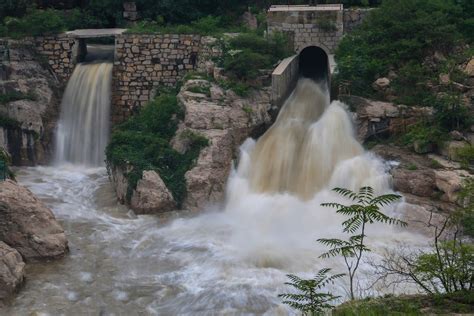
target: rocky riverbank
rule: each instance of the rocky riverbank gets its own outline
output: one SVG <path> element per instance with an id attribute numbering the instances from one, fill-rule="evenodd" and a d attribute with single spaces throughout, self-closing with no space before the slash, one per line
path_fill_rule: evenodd
<path id="1" fill-rule="evenodd" d="M 63 257 L 68 251 L 68 242 L 63 229 L 49 208 L 34 195 L 31 191 L 11 180 L 0 182 L 0 300 L 7 298 L 21 286 L 25 277 L 25 262 L 47 261 Z"/>

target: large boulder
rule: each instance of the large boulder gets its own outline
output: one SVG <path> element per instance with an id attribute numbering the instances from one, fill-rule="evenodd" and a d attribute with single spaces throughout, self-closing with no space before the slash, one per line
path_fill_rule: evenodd
<path id="1" fill-rule="evenodd" d="M 408 193 L 418 196 L 425 197 L 431 197 L 435 195 L 436 186 L 434 181 L 435 177 L 433 170 L 409 170 L 397 168 L 392 171 L 394 189 L 401 192 Z"/>
<path id="2" fill-rule="evenodd" d="M 172 195 L 159 175 L 154 171 L 144 171 L 143 174 L 142 179 L 138 181 L 137 186 L 133 193 L 131 200 L 131 207 L 137 214 L 146 214 L 170 211 L 176 209 L 176 204 Z"/>
<path id="3" fill-rule="evenodd" d="M 5 299 L 17 291 L 17 290 L 22 284 L 24 280 L 25 272 L 25 264 L 19 252 L 0 241 L 0 300 Z"/>
<path id="4" fill-rule="evenodd" d="M 18 250 L 25 260 L 43 260 L 59 258 L 65 255 L 68 250 L 68 243 L 63 229 L 57 221 L 54 215 L 31 191 L 11 180 L 7 180 L 0 183 L 0 239 L 10 246 Z"/>
<path id="5" fill-rule="evenodd" d="M 474 77 L 474 56 L 468 63 L 465 68 L 464 71 L 468 76 L 473 77 Z"/>

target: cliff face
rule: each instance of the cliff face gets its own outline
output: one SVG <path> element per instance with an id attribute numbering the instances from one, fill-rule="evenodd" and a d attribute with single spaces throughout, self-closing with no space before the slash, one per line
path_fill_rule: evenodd
<path id="1" fill-rule="evenodd" d="M 4 148 L 10 155 L 14 165 L 31 165 L 47 163 L 50 159 L 53 148 L 53 135 L 59 111 L 61 85 L 66 83 L 61 83 L 49 69 L 47 62 L 35 52 L 34 45 L 27 40 L 17 41 L 5 40 L 0 42 L 0 147 Z"/>

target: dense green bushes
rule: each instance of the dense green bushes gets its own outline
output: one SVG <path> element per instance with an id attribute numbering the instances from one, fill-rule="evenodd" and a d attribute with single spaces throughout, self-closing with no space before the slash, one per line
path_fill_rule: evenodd
<path id="1" fill-rule="evenodd" d="M 4 20 L 4 25 L 1 30 L 0 36 L 6 36 L 14 38 L 18 38 L 26 36 L 36 36 L 46 34 L 52 34 L 61 32 L 65 30 L 66 26 L 62 17 L 59 12 L 51 9 L 46 10 L 28 10 L 28 13 L 24 16 L 20 18 L 10 17 L 6 17 Z"/>
<path id="2" fill-rule="evenodd" d="M 128 170 L 125 174 L 129 182 L 127 198 L 130 199 L 132 193 L 141 177 L 144 170 L 156 170 L 159 174 L 179 205 L 185 199 L 186 190 L 184 174 L 191 169 L 202 148 L 208 145 L 208 141 L 203 137 L 189 132 L 182 135 L 189 145 L 186 152 L 182 154 L 171 148 L 170 141 L 176 132 L 179 120 L 183 118 L 183 112 L 178 103 L 175 95 L 168 93 L 163 93 L 143 108 L 139 114 L 133 116 L 126 122 L 120 125 L 113 130 L 110 143 L 106 150 L 107 163 L 109 171 L 116 166 Z"/>
<path id="3" fill-rule="evenodd" d="M 405 75 L 416 71 L 416 76 L 411 75 L 409 80 L 417 79 L 430 71 L 421 65 L 425 57 L 437 51 L 446 52 L 462 39 L 468 40 L 464 27 L 464 23 L 470 23 L 465 11 L 473 8 L 467 2 L 459 4 L 453 0 L 385 0 L 380 8 L 372 12 L 360 27 L 343 39 L 336 53 L 339 74 L 339 78 L 352 82 L 352 92 L 363 95 L 371 94 L 368 88 L 377 77 L 386 76 L 390 70 L 403 70 Z M 402 68 L 412 65 L 413 69 Z M 403 81 L 405 76 L 399 76 Z M 470 16 L 474 14 L 472 10 Z"/>

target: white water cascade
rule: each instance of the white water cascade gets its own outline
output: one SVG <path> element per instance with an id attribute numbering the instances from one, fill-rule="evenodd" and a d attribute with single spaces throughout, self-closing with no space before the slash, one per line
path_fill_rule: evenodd
<path id="1" fill-rule="evenodd" d="M 77 65 L 67 85 L 61 104 L 61 110 L 56 139 L 56 163 L 65 163 L 63 162 L 93 166 L 102 166 L 105 160 L 104 151 L 108 141 L 110 113 L 112 70 L 113 63 L 109 62 L 86 63 Z"/>
<path id="2" fill-rule="evenodd" d="M 250 138 L 242 145 L 239 163 L 229 178 L 225 205 L 211 207 L 198 216 L 179 215 L 162 218 L 148 216 L 130 217 L 126 208 L 118 205 L 104 168 L 89 168 L 74 166 L 28 168 L 20 170 L 18 178 L 49 204 L 66 229 L 72 253 L 62 261 L 30 266 L 28 282 L 12 305 L 5 310 L 6 315 L 38 314 L 93 315 L 287 315 L 296 313 L 281 302 L 277 295 L 288 291 L 286 274 L 294 273 L 304 277 L 312 277 L 316 271 L 324 267 L 331 267 L 335 273 L 346 272 L 341 258 L 321 259 L 319 255 L 328 250 L 314 241 L 318 238 L 344 237 L 340 224 L 344 219 L 332 209 L 321 207 L 322 202 L 348 202 L 330 190 L 335 187 L 354 189 L 367 185 L 373 186 L 378 194 L 391 192 L 385 163 L 363 149 L 355 140 L 351 121 L 344 105 L 337 101 L 330 103 L 327 94 L 311 80 L 301 80 L 292 95 L 281 110 L 276 123 L 256 142 Z M 368 243 L 373 252 L 360 268 L 359 280 L 360 294 L 377 294 L 391 292 L 392 288 L 378 287 L 366 290 L 373 277 L 369 261 L 376 262 L 385 249 L 393 249 L 401 245 L 420 246 L 426 242 L 423 238 L 396 227 L 370 225 Z M 348 282 L 340 278 L 330 290 L 346 298 Z M 397 217 L 399 207 L 385 209 L 389 215 Z M 63 121 L 68 125 L 76 122 Z"/>

